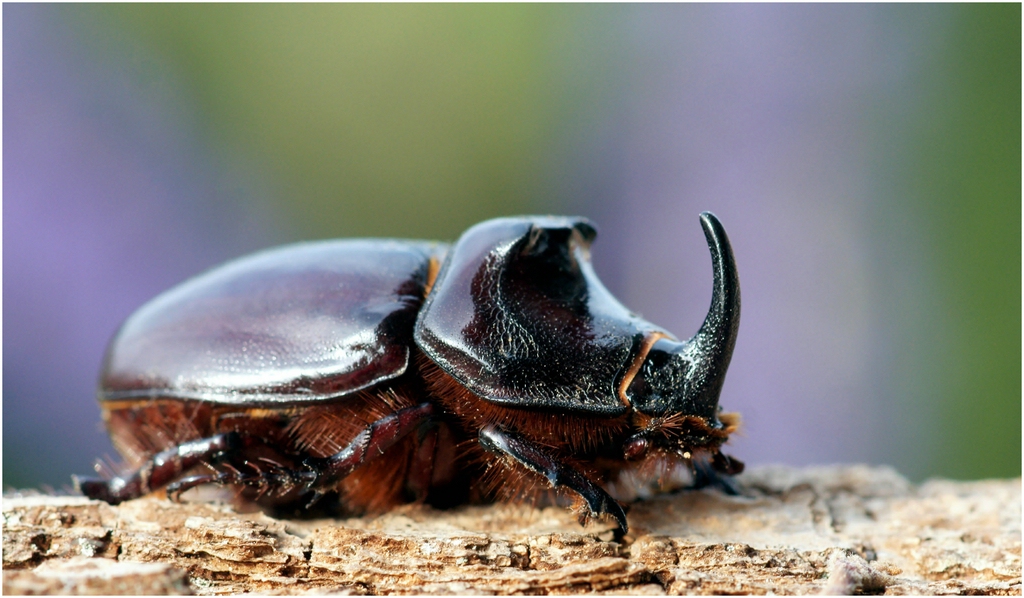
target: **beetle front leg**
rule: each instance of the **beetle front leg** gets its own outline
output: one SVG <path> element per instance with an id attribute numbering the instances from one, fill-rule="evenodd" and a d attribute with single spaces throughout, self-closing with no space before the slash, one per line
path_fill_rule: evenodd
<path id="1" fill-rule="evenodd" d="M 745 465 L 737 459 L 728 456 L 720 452 L 716 452 L 713 456 L 701 455 L 695 455 L 691 463 L 694 481 L 691 487 L 697 489 L 708 487 L 717 488 L 728 495 L 736 496 L 740 494 L 739 488 L 732 476 L 742 473 Z"/>
<path id="2" fill-rule="evenodd" d="M 192 441 L 184 442 L 153 456 L 129 476 L 117 476 L 110 479 L 104 479 L 73 476 L 73 480 L 77 488 L 87 497 L 104 501 L 113 505 L 143 496 L 168 484 L 184 472 L 201 463 L 214 461 L 217 455 L 237 451 L 241 445 L 241 439 L 238 433 L 230 432 Z"/>
<path id="3" fill-rule="evenodd" d="M 532 471 L 545 477 L 552 487 L 562 486 L 575 492 L 586 501 L 590 516 L 596 516 L 604 513 L 612 516 L 618 524 L 621 535 L 629 531 L 625 514 L 620 505 L 605 491 L 574 468 L 562 462 L 537 445 L 513 433 L 502 431 L 489 424 L 481 429 L 478 436 L 481 444 L 487 451 L 509 457 Z M 585 522 L 585 513 L 581 518 L 581 523 Z"/>
<path id="4" fill-rule="evenodd" d="M 433 413 L 433 404 L 423 403 L 417 406 L 400 409 L 375 421 L 362 431 L 343 449 L 334 455 L 323 459 L 307 459 L 304 464 L 315 475 L 315 479 L 307 486 L 319 494 L 333 489 L 345 477 L 362 464 L 379 456 L 403 438 L 410 432 L 427 422 Z"/>

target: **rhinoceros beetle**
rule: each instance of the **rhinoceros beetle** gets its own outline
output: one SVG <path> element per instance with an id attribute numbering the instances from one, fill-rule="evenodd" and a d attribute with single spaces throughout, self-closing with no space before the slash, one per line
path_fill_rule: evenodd
<path id="1" fill-rule="evenodd" d="M 571 503 L 583 525 L 591 516 L 610 515 L 624 534 L 628 523 L 617 499 L 635 497 L 641 473 L 664 480 L 667 472 L 690 468 L 696 485 L 715 484 L 729 491 L 743 464 L 719 451 L 738 423 L 738 415 L 720 412 L 719 395 L 735 343 L 740 315 L 739 284 L 731 246 L 719 220 L 708 211 L 699 216 L 713 259 L 712 305 L 699 331 L 685 343 L 627 309 L 602 285 L 591 266 L 589 249 L 597 231 L 584 218 L 536 216 L 493 219 L 473 226 L 454 244 L 391 240 L 336 240 L 292 245 L 260 252 L 219 266 L 156 297 L 126 320 L 107 350 L 98 393 L 103 416 L 115 447 L 125 460 L 118 470 L 98 463 L 100 477 L 74 479 L 85 496 L 116 504 L 164 488 L 173 499 L 192 487 L 208 484 L 236 486 L 241 496 L 266 506 L 310 503 L 329 493 L 349 512 L 378 512 L 410 499 L 445 506 L 468 500 L 547 498 Z"/>

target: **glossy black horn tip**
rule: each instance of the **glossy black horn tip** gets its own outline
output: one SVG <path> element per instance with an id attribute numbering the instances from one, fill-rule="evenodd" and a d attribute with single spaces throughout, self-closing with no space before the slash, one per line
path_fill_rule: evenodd
<path id="1" fill-rule="evenodd" d="M 731 246 L 724 228 L 721 222 L 715 214 L 709 211 L 700 212 L 700 218 L 701 224 L 710 247 L 713 253 L 718 249 L 723 249 L 727 251 L 731 259 L 732 255 Z"/>
<path id="2" fill-rule="evenodd" d="M 733 327 L 738 327 L 738 323 L 740 308 L 740 298 L 739 279 L 732 248 L 727 234 L 720 220 L 712 212 L 706 211 L 700 214 L 701 223 L 711 253 L 714 278 L 713 294 L 711 309 L 713 313 L 717 309 L 726 312 L 717 314 L 726 318 Z"/>
<path id="3" fill-rule="evenodd" d="M 699 214 L 702 223 L 706 229 L 710 226 L 714 225 L 721 229 L 721 224 L 719 220 L 716 215 L 712 212 L 708 211 L 704 211 Z"/>

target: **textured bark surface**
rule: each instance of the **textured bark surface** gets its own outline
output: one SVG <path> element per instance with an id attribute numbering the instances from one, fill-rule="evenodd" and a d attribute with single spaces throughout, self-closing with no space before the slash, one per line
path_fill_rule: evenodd
<path id="1" fill-rule="evenodd" d="M 75 496 L 6 496 L 3 501 L 3 591 L 10 594 L 225 593 L 565 594 L 586 593 L 643 594 L 728 593 L 1021 594 L 1021 479 L 964 483 L 936 480 L 915 487 L 890 469 L 855 466 L 823 468 L 758 468 L 740 476 L 746 495 L 732 498 L 713 491 L 686 492 L 633 504 L 628 514 L 632 532 L 620 543 L 613 540 L 612 523 L 601 521 L 582 529 L 567 510 L 509 505 L 469 507 L 443 512 L 412 505 L 376 518 L 304 521 L 278 520 L 259 513 L 240 514 L 227 505 L 212 503 L 177 504 L 154 496 L 114 507 Z"/>

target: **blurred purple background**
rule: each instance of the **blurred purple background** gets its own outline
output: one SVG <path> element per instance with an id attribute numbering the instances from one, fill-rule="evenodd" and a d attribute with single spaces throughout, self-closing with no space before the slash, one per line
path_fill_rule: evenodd
<path id="1" fill-rule="evenodd" d="M 889 462 L 913 477 L 1015 475 L 1020 473 L 1020 6 L 982 10 L 953 6 L 832 5 L 538 6 L 123 6 L 4 5 L 3 473 L 5 485 L 67 484 L 71 472 L 88 473 L 95 457 L 111 453 L 92 395 L 105 344 L 131 311 L 164 289 L 230 257 L 282 242 L 328 236 L 414 236 L 452 239 L 480 218 L 526 212 L 583 213 L 600 227 L 592 258 L 605 284 L 627 305 L 685 338 L 696 331 L 710 302 L 711 265 L 696 214 L 711 209 L 722 219 L 734 244 L 743 287 L 743 325 L 721 404 L 744 415 L 745 427 L 730 453 L 749 463 Z"/>

